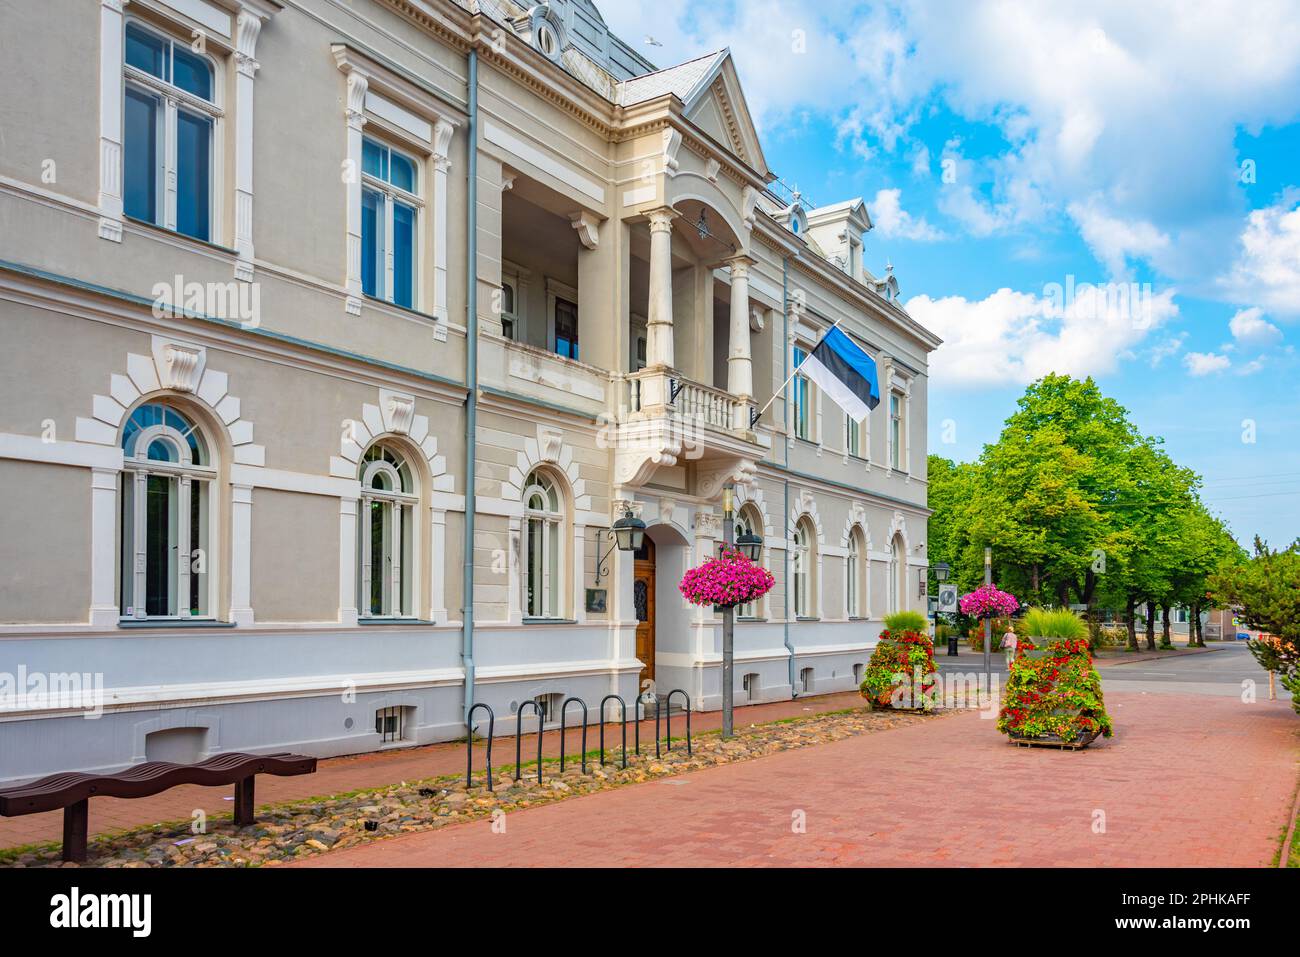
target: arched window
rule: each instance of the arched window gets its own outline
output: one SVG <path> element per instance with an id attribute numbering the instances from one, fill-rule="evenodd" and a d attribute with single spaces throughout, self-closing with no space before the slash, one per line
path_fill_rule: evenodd
<path id="1" fill-rule="evenodd" d="M 796 617 L 812 617 L 816 612 L 813 598 L 815 556 L 814 551 L 815 531 L 811 523 L 807 518 L 803 518 L 796 525 L 794 536 L 794 562 L 793 577 L 794 609 Z"/>
<path id="2" fill-rule="evenodd" d="M 358 536 L 360 559 L 358 563 L 359 613 L 362 617 L 410 617 L 414 615 L 412 582 L 415 508 L 418 503 L 418 492 L 411 469 L 401 454 L 385 444 L 377 444 L 370 447 L 362 458 L 360 468 L 361 499 Z"/>
<path id="3" fill-rule="evenodd" d="M 138 406 L 127 419 L 121 436 L 124 460 L 120 499 L 121 533 L 120 589 L 121 615 L 127 619 L 212 617 L 216 605 L 211 546 L 216 515 L 213 487 L 218 475 L 207 440 L 195 422 L 173 406 L 157 401 Z"/>
<path id="4" fill-rule="evenodd" d="M 906 570 L 904 548 L 901 536 L 896 535 L 891 543 L 889 566 L 889 610 L 893 612 L 904 610 L 907 606 L 906 596 L 904 591 L 906 584 Z"/>
<path id="5" fill-rule="evenodd" d="M 564 576 L 563 569 L 565 516 L 563 494 L 550 472 L 540 469 L 532 472 L 527 478 L 523 494 L 524 513 L 524 615 L 531 618 L 557 618 L 563 615 Z"/>
<path id="6" fill-rule="evenodd" d="M 855 526 L 850 534 L 848 548 L 845 561 L 846 579 L 846 612 L 848 618 L 859 618 L 866 617 L 866 602 L 867 566 L 865 537 L 860 526 Z"/>
<path id="7" fill-rule="evenodd" d="M 734 540 L 738 541 L 741 535 L 749 534 L 762 536 L 763 532 L 762 516 L 758 510 L 753 504 L 748 503 L 742 506 L 735 519 Z M 738 606 L 736 612 L 737 618 L 755 618 L 760 617 L 760 610 L 757 603 L 752 602 Z M 755 564 L 763 565 L 763 555 L 761 550 Z"/>

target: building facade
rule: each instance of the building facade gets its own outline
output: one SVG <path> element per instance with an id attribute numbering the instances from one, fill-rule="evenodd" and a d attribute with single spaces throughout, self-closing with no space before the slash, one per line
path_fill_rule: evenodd
<path id="1" fill-rule="evenodd" d="M 675 588 L 684 570 L 717 551 L 724 487 L 735 486 L 737 528 L 757 532 L 777 587 L 736 624 L 737 701 L 761 701 L 854 688 L 890 609 L 925 608 L 927 355 L 940 343 L 901 309 L 892 273 L 878 279 L 863 264 L 869 214 L 860 200 L 814 209 L 782 190 L 767 165 L 727 50 L 660 71 L 612 34 L 588 0 L 523 5 L 480 0 L 53 0 L 0 7 L 0 81 L 14 93 L 0 108 L 0 477 L 8 497 L 0 539 L 0 671 L 12 690 L 0 715 L 0 780 L 237 750 L 294 750 L 325 756 L 462 737 L 471 700 L 492 705 L 498 733 L 512 733 L 520 703 L 537 699 L 550 722 L 563 698 L 685 689 L 699 710 L 721 706 L 721 616 L 685 603 Z M 791 369 L 836 322 L 879 362 L 882 403 L 860 427 Z M 640 552 L 613 550 L 608 528 L 627 513 L 649 526 Z M 93 721 L 61 690 L 79 679 L 103 689 Z"/>

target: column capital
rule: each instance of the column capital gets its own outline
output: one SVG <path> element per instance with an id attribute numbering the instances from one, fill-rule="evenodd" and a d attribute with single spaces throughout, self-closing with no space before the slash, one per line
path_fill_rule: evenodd
<path id="1" fill-rule="evenodd" d="M 676 210 L 665 206 L 651 210 L 646 214 L 648 218 L 651 232 L 670 232 L 672 221 L 680 215 Z"/>
<path id="2" fill-rule="evenodd" d="M 757 260 L 745 254 L 741 254 L 723 261 L 730 268 L 732 279 L 738 278 L 743 279 L 748 278 L 749 268 L 757 264 Z"/>

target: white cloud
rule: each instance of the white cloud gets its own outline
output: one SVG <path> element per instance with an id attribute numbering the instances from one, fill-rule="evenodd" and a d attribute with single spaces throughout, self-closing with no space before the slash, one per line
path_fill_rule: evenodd
<path id="1" fill-rule="evenodd" d="M 1231 366 L 1231 360 L 1225 355 L 1213 353 L 1189 352 L 1184 357 L 1184 363 L 1190 375 L 1199 377 L 1226 370 Z"/>
<path id="2" fill-rule="evenodd" d="M 944 339 L 944 344 L 931 358 L 930 373 L 934 380 L 956 387 L 995 387 L 1027 384 L 1050 372 L 1081 376 L 1110 374 L 1155 330 L 1178 314 L 1172 288 L 1152 297 L 1140 310 L 1132 304 L 1125 306 L 1095 287 L 1088 287 L 1071 302 L 1062 304 L 1056 297 L 1002 289 L 977 302 L 958 296 L 933 299 L 925 295 L 913 297 L 905 306 L 913 317 Z"/>
<path id="3" fill-rule="evenodd" d="M 1112 279 L 1129 275 L 1128 260 L 1136 258 L 1152 260 L 1170 246 L 1169 237 L 1149 222 L 1124 220 L 1111 215 L 1105 211 L 1099 198 L 1094 196 L 1087 201 L 1068 204 L 1068 212 L 1077 225 L 1084 240 L 1097 258 L 1106 268 Z"/>
<path id="4" fill-rule="evenodd" d="M 1282 338 L 1282 333 L 1278 328 L 1263 318 L 1263 310 L 1257 307 L 1237 311 L 1229 322 L 1229 329 L 1236 343 L 1243 346 L 1262 349 L 1277 344 Z"/>
<path id="5" fill-rule="evenodd" d="M 1237 259 L 1221 282 L 1222 289 L 1234 300 L 1262 306 L 1272 314 L 1289 317 L 1300 316 L 1300 205 L 1294 191 L 1290 191 L 1278 204 L 1250 212 L 1240 236 Z"/>
<path id="6" fill-rule="evenodd" d="M 942 240 L 947 238 L 943 232 L 931 226 L 923 216 L 915 217 L 902 208 L 900 203 L 901 189 L 879 189 L 874 199 L 868 205 L 868 210 L 875 228 L 885 238 L 898 238 L 925 242 Z"/>
<path id="7" fill-rule="evenodd" d="M 1162 366 L 1164 360 L 1175 355 L 1182 349 L 1187 337 L 1187 333 L 1182 333 L 1167 338 L 1153 346 L 1149 354 L 1149 364 L 1152 369 Z"/>

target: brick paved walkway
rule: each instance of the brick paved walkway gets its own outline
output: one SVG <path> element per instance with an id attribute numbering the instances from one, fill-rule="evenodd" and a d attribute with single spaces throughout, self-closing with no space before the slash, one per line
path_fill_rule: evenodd
<path id="1" fill-rule="evenodd" d="M 417 780 L 445 774 L 464 774 L 465 750 L 463 743 L 406 748 L 321 760 L 316 774 L 289 778 L 259 776 L 256 786 L 258 804 L 268 804 L 383 786 L 403 780 Z M 207 788 L 188 784 L 149 798 L 130 800 L 100 797 L 90 802 L 90 834 L 108 833 L 159 822 L 189 819 L 194 809 L 202 809 L 209 815 L 232 812 L 231 788 Z M 863 700 L 856 691 L 737 708 L 737 725 L 863 706 Z M 11 818 L 0 817 L 0 847 L 10 847 L 62 839 L 62 811 Z M 493 758 L 498 767 L 514 763 L 514 738 L 495 739 Z M 697 732 L 721 727 L 721 712 L 692 714 L 692 730 Z M 551 757 L 559 755 L 559 733 L 551 730 L 545 736 L 543 753 Z M 581 748 L 580 730 L 567 734 L 567 752 L 575 755 Z M 525 734 L 522 748 L 525 759 L 536 754 L 536 736 Z M 653 747 L 654 721 L 642 722 L 641 739 Z M 616 745 L 621 727 L 613 724 L 606 731 L 608 746 Z M 673 716 L 674 736 L 684 734 L 684 717 Z M 482 747 L 475 747 L 475 767 L 481 770 L 484 759 Z M 590 728 L 588 747 L 598 747 L 597 729 Z M 628 726 L 630 748 L 634 728 Z"/>
<path id="2" fill-rule="evenodd" d="M 506 819 L 506 834 L 495 834 L 486 820 L 320 855 L 293 866 L 445 866 L 480 865 L 570 866 L 936 865 L 1053 866 L 1268 866 L 1296 790 L 1300 737 L 1294 712 L 1283 702 L 1244 705 L 1232 698 L 1132 692 L 1107 694 L 1118 737 L 1077 753 L 1010 747 L 988 722 L 971 713 L 515 812 Z M 806 834 L 792 834 L 792 813 L 806 812 Z M 1105 813 L 1105 834 L 1093 833 L 1094 814 Z"/>

